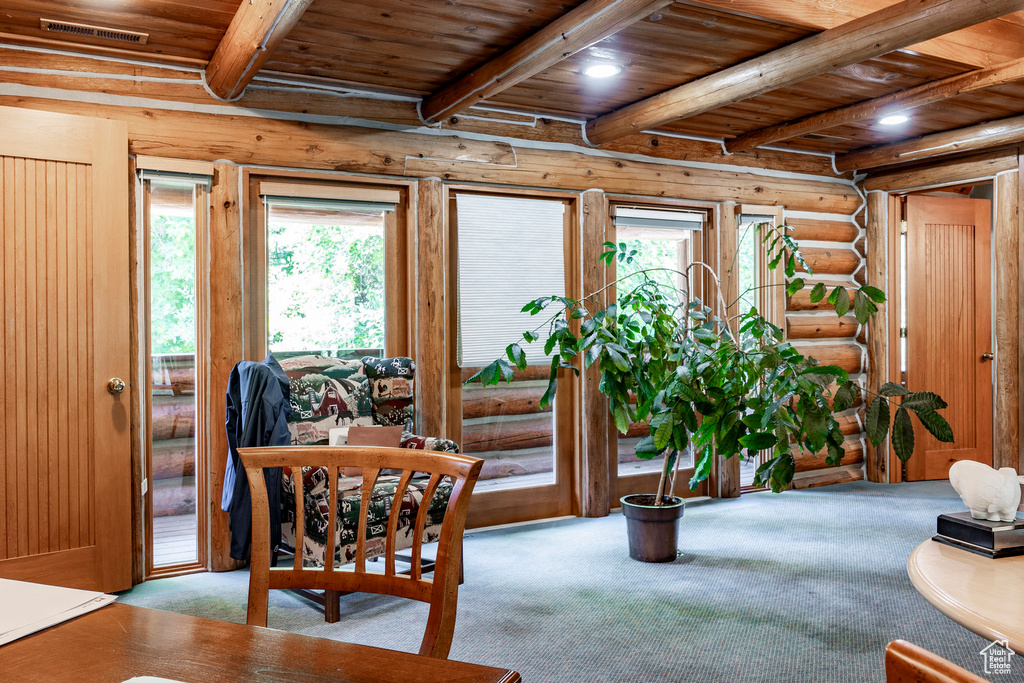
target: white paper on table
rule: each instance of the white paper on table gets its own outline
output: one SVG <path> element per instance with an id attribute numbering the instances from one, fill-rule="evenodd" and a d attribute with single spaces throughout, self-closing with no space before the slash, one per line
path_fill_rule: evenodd
<path id="1" fill-rule="evenodd" d="M 103 593 L 0 578 L 0 603 L 5 607 L 0 613 L 0 646 L 10 642 L 102 607 L 116 600 L 116 596 Z"/>

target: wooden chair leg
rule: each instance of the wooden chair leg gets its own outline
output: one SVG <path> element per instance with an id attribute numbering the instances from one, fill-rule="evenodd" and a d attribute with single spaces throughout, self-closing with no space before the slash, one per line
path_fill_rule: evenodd
<path id="1" fill-rule="evenodd" d="M 332 590 L 324 590 L 324 610 L 326 623 L 336 623 L 340 621 L 340 602 L 341 592 Z"/>

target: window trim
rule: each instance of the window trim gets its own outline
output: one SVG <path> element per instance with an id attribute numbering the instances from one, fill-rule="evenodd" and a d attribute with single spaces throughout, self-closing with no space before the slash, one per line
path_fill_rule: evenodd
<path id="1" fill-rule="evenodd" d="M 245 300 L 243 304 L 244 358 L 262 360 L 268 353 L 267 332 L 267 282 L 268 264 L 266 215 L 263 198 L 265 188 L 286 190 L 308 198 L 341 199 L 360 201 L 394 200 L 394 211 L 385 211 L 385 356 L 414 356 L 415 310 L 411 304 L 415 299 L 415 270 L 411 268 L 415 213 L 410 208 L 410 184 L 353 176 L 344 176 L 326 173 L 290 173 L 271 169 L 243 168 L 241 183 L 249 190 L 244 193 L 243 270 Z"/>

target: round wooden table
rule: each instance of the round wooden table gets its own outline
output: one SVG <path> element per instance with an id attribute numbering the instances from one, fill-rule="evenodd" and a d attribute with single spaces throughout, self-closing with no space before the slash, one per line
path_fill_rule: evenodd
<path id="1" fill-rule="evenodd" d="M 914 549 L 908 561 L 908 573 L 913 584 L 926 600 L 948 617 L 988 640 L 1007 640 L 1014 651 L 1024 653 L 1024 556 L 996 559 L 987 558 L 965 550 L 948 546 L 929 539 Z"/>

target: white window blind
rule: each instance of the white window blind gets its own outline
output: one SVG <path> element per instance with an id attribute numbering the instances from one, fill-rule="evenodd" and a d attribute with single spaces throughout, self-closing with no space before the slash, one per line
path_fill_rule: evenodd
<path id="1" fill-rule="evenodd" d="M 460 367 L 477 367 L 485 365 L 504 355 L 506 346 L 518 339 L 524 330 L 533 329 L 548 316 L 532 316 L 520 310 L 527 302 L 542 296 L 565 296 L 564 255 L 564 201 L 461 194 L 456 197 L 458 236 L 458 360 Z M 551 356 L 544 356 L 542 341 L 523 345 L 529 364 L 548 364 Z"/>
<path id="2" fill-rule="evenodd" d="M 704 214 L 674 210 L 641 209 L 617 205 L 614 209 L 614 226 L 619 227 L 666 229 L 698 231 L 702 230 L 705 218 Z"/>

